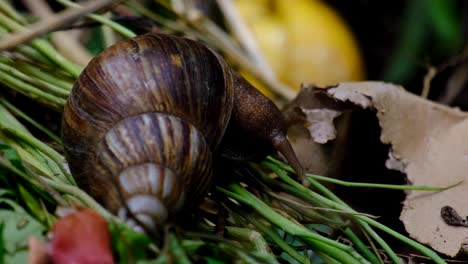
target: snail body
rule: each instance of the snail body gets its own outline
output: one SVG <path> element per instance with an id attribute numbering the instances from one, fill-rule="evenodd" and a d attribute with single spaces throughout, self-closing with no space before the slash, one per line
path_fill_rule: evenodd
<path id="1" fill-rule="evenodd" d="M 155 228 L 175 215 L 182 207 L 195 204 L 202 199 L 212 181 L 212 157 L 218 153 L 228 158 L 243 159 L 255 156 L 250 153 L 249 146 L 230 142 L 237 134 L 248 142 L 254 142 L 267 153 L 272 146 L 280 150 L 286 158 L 292 160 L 300 171 L 300 166 L 285 136 L 286 130 L 279 111 L 270 100 L 263 96 L 240 77 L 233 73 L 221 57 L 199 42 L 169 35 L 151 33 L 120 42 L 104 51 L 93 59 L 78 78 L 67 101 L 63 119 L 63 138 L 66 157 L 73 175 L 79 185 L 105 207 L 123 218 L 127 218 L 128 209 L 140 221 L 150 228 Z M 256 103 L 266 109 L 257 110 Z M 270 116 L 276 115 L 273 122 Z M 226 134 L 226 129 L 232 131 Z"/>

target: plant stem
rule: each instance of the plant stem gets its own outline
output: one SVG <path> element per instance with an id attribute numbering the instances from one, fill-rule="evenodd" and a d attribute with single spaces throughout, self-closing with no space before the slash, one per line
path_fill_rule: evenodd
<path id="1" fill-rule="evenodd" d="M 176 237 L 173 233 L 169 233 L 167 238 L 169 241 L 168 245 L 171 251 L 171 252 L 175 258 L 176 263 L 183 264 L 191 264 L 191 262 L 188 258 L 182 247 L 180 245 Z"/>
<path id="2" fill-rule="evenodd" d="M 43 54 L 53 62 L 62 68 L 73 77 L 77 78 L 82 71 L 82 67 L 73 63 L 68 60 L 55 50 L 55 48 L 46 41 L 42 39 L 33 39 L 31 42 L 31 46 Z M 0 12 L 0 23 L 7 27 L 12 31 L 23 32 L 26 30 L 23 26 L 12 20 L 5 15 Z M 6 48 L 1 46 L 6 44 L 0 41 L 0 51 Z M 4 41 L 11 41 L 11 37 L 3 37 Z M 16 43 L 11 47 L 15 47 L 20 43 Z"/>
<path id="3" fill-rule="evenodd" d="M 257 66 L 252 63 L 238 47 L 234 44 L 229 35 L 219 28 L 216 24 L 196 10 L 192 10 L 187 15 L 186 19 L 198 30 L 210 37 L 212 43 L 225 52 L 229 57 L 233 59 L 241 66 L 253 74 L 257 79 L 270 88 L 274 92 L 285 99 L 290 100 L 296 96 L 296 92 L 286 85 L 259 70 Z"/>
<path id="4" fill-rule="evenodd" d="M 17 78 L 22 81 L 26 82 L 39 88 L 45 92 L 46 92 L 51 94 L 65 99 L 68 95 L 69 91 L 61 89 L 61 88 L 43 81 L 39 79 L 31 77 L 13 67 L 2 62 L 0 62 L 0 70 L 4 71 L 8 73 L 13 77 Z"/>
<path id="5" fill-rule="evenodd" d="M 263 181 L 267 182 L 276 186 L 298 197 L 303 199 L 308 202 L 312 204 L 321 204 L 321 206 L 326 206 L 313 196 L 307 194 L 287 184 L 278 182 L 274 180 L 258 169 L 256 172 L 259 174 Z M 348 228 L 346 228 L 344 232 L 346 234 L 351 234 L 351 240 L 355 242 L 355 247 L 359 250 L 373 263 L 380 263 L 375 255 L 365 246 L 363 242 L 359 240 L 356 235 L 354 235 L 353 231 Z M 350 211 L 345 214 L 354 215 Z M 339 220 L 340 218 L 338 215 L 337 217 Z M 325 188 L 327 191 L 329 190 Z"/>
<path id="6" fill-rule="evenodd" d="M 373 238 L 387 254 L 390 259 L 395 263 L 402 263 L 401 259 L 397 256 L 397 255 L 383 239 L 366 223 L 360 223 L 362 227 L 369 235 L 369 236 Z"/>
<path id="7" fill-rule="evenodd" d="M 333 183 L 339 185 L 349 187 L 376 188 L 392 189 L 397 190 L 411 190 L 432 191 L 437 192 L 446 190 L 454 187 L 462 183 L 462 181 L 445 187 L 420 186 L 410 185 L 402 185 L 380 184 L 371 183 L 351 182 L 345 181 L 324 176 L 317 175 L 308 173 L 306 173 L 306 178 L 313 179 L 325 182 Z M 294 174 L 294 170 L 289 166 L 281 162 L 270 157 L 266 158 L 271 162 L 277 165 L 283 169 Z"/>
<path id="8" fill-rule="evenodd" d="M 7 85 L 11 88 L 16 90 L 24 94 L 29 97 L 49 106 L 56 110 L 62 109 L 66 102 L 65 99 L 60 98 L 43 91 L 29 84 L 17 79 L 13 77 L 8 73 L 4 71 L 0 70 L 0 81 Z"/>
<path id="9" fill-rule="evenodd" d="M 280 227 L 286 232 L 294 236 L 305 237 L 313 240 L 322 241 L 322 242 L 339 248 L 345 251 L 351 251 L 351 249 L 347 246 L 319 235 L 311 232 L 307 229 L 292 222 L 278 213 L 272 209 L 262 201 L 253 195 L 237 184 L 230 184 L 229 188 L 232 192 L 226 190 L 218 187 L 219 190 L 228 195 L 252 207 L 263 216 L 271 222 Z"/>
<path id="10" fill-rule="evenodd" d="M 23 61 L 15 60 L 13 62 L 16 66 L 18 68 L 25 72 L 26 72 L 37 78 L 41 79 L 44 81 L 52 84 L 70 92 L 72 88 L 73 84 L 73 80 L 67 80 L 59 77 L 59 74 L 57 74 L 53 75 L 48 72 L 48 70 L 52 71 L 52 69 L 43 68 L 42 69 L 40 65 L 32 65 Z"/>
<path id="11" fill-rule="evenodd" d="M 133 0 L 131 0 L 126 2 L 126 5 L 141 15 L 150 19 L 154 21 L 159 24 L 163 25 L 169 29 L 173 31 L 183 32 L 190 31 L 189 33 L 192 34 L 196 32 L 196 31 L 191 30 L 190 28 L 183 24 L 178 21 L 169 20 L 150 10 L 142 4 L 137 1 Z"/>
<path id="12" fill-rule="evenodd" d="M 340 209 L 345 211 L 354 212 L 354 210 L 352 209 L 342 201 L 335 195 L 328 190 L 322 185 L 313 179 L 309 179 L 311 183 L 314 187 L 318 188 L 334 198 L 330 200 L 314 192 L 295 181 L 288 176 L 273 163 L 269 162 L 262 162 L 262 164 L 271 169 L 284 181 L 288 184 L 296 188 L 300 191 L 307 195 L 313 196 L 328 206 L 336 209 Z M 383 231 L 393 236 L 403 242 L 407 244 L 416 249 L 425 255 L 429 257 L 436 263 L 444 263 L 446 262 L 432 250 L 416 242 L 381 224 L 374 220 L 364 216 L 360 215 L 355 215 L 354 218 L 361 221 L 366 223 Z M 397 263 L 400 263 L 399 258 Z M 397 255 L 393 252 L 394 256 Z"/>
<path id="13" fill-rule="evenodd" d="M 21 24 L 25 24 L 28 22 L 20 15 L 19 15 L 11 5 L 9 5 L 7 1 L 0 1 L 0 12 L 2 12 L 4 13 L 13 19 L 17 22 Z"/>
<path id="14" fill-rule="evenodd" d="M 234 35 L 235 35 L 242 46 L 246 51 L 251 59 L 255 62 L 256 66 L 261 70 L 261 72 L 270 78 L 276 78 L 276 75 L 259 48 L 254 36 L 241 16 L 236 8 L 233 1 L 229 0 L 216 0 L 217 3 L 224 15 L 224 17 Z"/>
<path id="15" fill-rule="evenodd" d="M 136 36 L 136 34 L 132 31 L 121 25 L 101 15 L 94 14 L 90 14 L 94 11 L 85 11 L 87 12 L 82 12 L 88 17 L 94 20 L 110 27 L 117 32 L 122 36 L 126 38 L 131 38 Z M 58 0 L 56 1 L 67 7 L 69 7 L 73 9 L 83 9 L 83 7 L 78 4 L 72 2 L 67 0 Z M 110 4 L 119 4 L 117 3 L 124 1 L 122 0 L 101 0 L 102 4 L 106 6 Z"/>
<path id="16" fill-rule="evenodd" d="M 350 240 L 355 246 L 371 263 L 375 264 L 379 264 L 381 263 L 377 256 L 370 250 L 369 249 L 362 241 L 350 228 L 346 228 L 343 232 Z"/>
<path id="17" fill-rule="evenodd" d="M 76 185 L 74 178 L 70 174 L 63 166 L 65 162 L 64 157 L 48 146 L 39 140 L 21 131 L 6 127 L 2 130 L 4 130 L 22 140 L 29 144 L 52 159 L 58 166 L 62 172 L 65 177 L 65 181 L 70 184 Z"/>
<path id="18" fill-rule="evenodd" d="M 250 224 L 254 225 L 256 228 L 265 234 L 271 239 L 282 249 L 288 254 L 295 259 L 300 263 L 306 264 L 310 263 L 310 261 L 307 256 L 304 256 L 300 254 L 293 248 L 282 239 L 281 238 L 278 234 L 269 228 L 265 225 L 258 219 L 246 213 L 241 215 L 248 220 Z"/>
<path id="19" fill-rule="evenodd" d="M 24 179 L 24 180 L 28 182 L 33 186 L 41 190 L 44 190 L 60 204 L 64 206 L 66 206 L 69 204 L 66 204 L 63 198 L 58 195 L 58 193 L 45 183 L 45 182 L 42 177 L 35 173 L 31 173 L 27 174 L 21 170 L 14 166 L 9 161 L 4 158 L 0 157 L 0 167 L 2 167 L 10 171 Z M 29 169 L 25 166 L 26 170 L 28 170 Z"/>
<path id="20" fill-rule="evenodd" d="M 9 103 L 6 99 L 2 98 L 0 98 L 0 103 L 2 104 L 15 115 L 16 115 L 23 119 L 47 135 L 56 142 L 60 144 L 62 143 L 61 139 L 45 127 L 38 123 L 13 105 Z"/>
<path id="21" fill-rule="evenodd" d="M 65 31 L 59 32 L 53 32 L 50 36 L 50 40 L 52 44 L 56 47 L 59 52 L 67 58 L 74 62 L 83 67 L 87 65 L 92 58 L 92 56 L 75 36 L 73 32 Z M 55 14 L 53 10 L 50 6 L 47 0 L 22 0 L 25 7 L 30 11 L 32 15 L 42 20 L 49 20 L 51 16 L 54 16 Z M 48 29 L 50 30 L 50 26 Z"/>
<path id="22" fill-rule="evenodd" d="M 0 42 L 0 50 L 10 49 L 15 47 L 19 44 L 24 43 L 42 35 L 58 29 L 72 22 L 85 15 L 92 16 L 97 16 L 87 14 L 90 13 L 110 5 L 122 1 L 114 0 L 98 0 L 93 1 L 88 1 L 83 8 L 77 4 L 78 8 L 67 9 L 55 15 L 50 16 L 46 19 L 40 21 L 31 26 L 28 27 L 28 30 L 22 30 L 19 26 L 13 31 L 22 31 L 16 33 L 4 40 Z M 129 33 L 133 33 L 114 22 L 104 21 L 107 24 L 112 24 L 120 32 Z"/>
<path id="23" fill-rule="evenodd" d="M 219 187 L 217 189 L 230 197 L 248 205 L 256 210 L 260 214 L 277 226 L 286 232 L 294 236 L 296 236 L 308 242 L 308 244 L 313 245 L 318 248 L 320 248 L 324 245 L 328 245 L 337 249 L 337 251 L 342 252 L 349 256 L 353 255 L 356 258 L 363 259 L 359 254 L 350 247 L 340 243 L 324 237 L 312 232 L 304 227 L 296 224 L 290 221 L 272 209 L 262 201 L 237 184 L 230 184 L 229 187 L 230 191 L 224 189 Z M 325 246 L 324 250 L 329 250 L 329 248 Z"/>
<path id="24" fill-rule="evenodd" d="M 343 251 L 340 249 L 332 246 L 328 244 L 317 241 L 318 242 L 311 245 L 311 246 L 313 250 L 318 250 L 335 259 L 341 263 L 347 263 L 351 264 L 358 263 L 360 264 L 365 263 L 369 263 L 362 258 L 363 257 L 357 258 L 355 258 L 347 252 Z"/>
<path id="25" fill-rule="evenodd" d="M 86 193 L 80 189 L 76 187 L 66 184 L 57 182 L 48 178 L 42 177 L 42 180 L 47 184 L 62 193 L 70 194 L 75 197 L 79 199 L 85 205 L 94 209 L 105 218 L 108 220 L 117 221 L 115 222 L 121 223 L 121 220 L 116 217 L 109 212 L 105 209 Z"/>
<path id="26" fill-rule="evenodd" d="M 268 249 L 268 245 L 265 240 L 260 233 L 255 230 L 244 228 L 232 226 L 226 226 L 227 235 L 237 240 L 244 240 L 254 245 L 255 250 L 260 253 L 267 254 L 269 254 Z"/>

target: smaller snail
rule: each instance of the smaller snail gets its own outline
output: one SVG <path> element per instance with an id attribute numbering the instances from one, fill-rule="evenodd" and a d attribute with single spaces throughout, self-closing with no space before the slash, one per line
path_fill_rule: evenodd
<path id="1" fill-rule="evenodd" d="M 303 177 L 303 171 L 286 137 L 286 127 L 280 111 L 276 106 L 241 77 L 232 71 L 221 57 L 199 42 L 170 35 L 151 33 L 120 42 L 108 48 L 92 60 L 75 83 L 64 110 L 63 125 L 63 137 L 65 153 L 72 173 L 80 186 L 104 206 L 124 219 L 129 218 L 127 208 L 141 222 L 150 228 L 155 228 L 175 216 L 180 209 L 197 205 L 205 195 L 212 181 L 212 167 L 213 157 L 218 155 L 235 160 L 244 160 L 267 155 L 274 149 L 280 151 L 299 175 Z"/>

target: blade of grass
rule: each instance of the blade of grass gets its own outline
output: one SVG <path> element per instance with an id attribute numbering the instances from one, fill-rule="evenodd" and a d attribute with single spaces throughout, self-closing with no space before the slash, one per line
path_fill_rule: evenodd
<path id="1" fill-rule="evenodd" d="M 150 19 L 159 24 L 163 25 L 169 29 L 173 31 L 180 32 L 188 32 L 191 34 L 197 34 L 197 37 L 199 37 L 196 31 L 191 30 L 190 28 L 176 20 L 172 20 L 165 18 L 154 12 L 137 1 L 133 0 L 131 0 L 126 2 L 126 5 L 139 14 Z"/>
<path id="2" fill-rule="evenodd" d="M 53 188 L 60 192 L 70 194 L 77 198 L 84 204 L 89 207 L 94 209 L 105 218 L 110 221 L 114 221 L 121 224 L 121 220 L 117 218 L 110 213 L 99 204 L 92 198 L 87 194 L 80 189 L 76 187 L 69 185 L 61 183 L 56 182 L 53 180 L 44 177 L 40 178 L 40 181 L 21 171 L 2 158 L 0 158 L 0 166 L 12 172 L 33 184 L 41 189 L 45 189 L 49 187 Z M 68 204 L 64 204 L 64 206 L 68 206 Z M 48 186 L 41 186 L 45 184 Z"/>
<path id="3" fill-rule="evenodd" d="M 321 197 L 309 189 L 298 183 L 286 175 L 287 174 L 274 164 L 267 162 L 261 162 L 264 166 L 272 170 L 285 182 L 295 188 L 302 193 L 311 195 L 312 196 Z M 369 235 L 375 239 L 378 244 L 382 247 L 394 263 L 401 263 L 401 261 L 394 251 L 389 247 L 387 243 L 383 240 L 371 229 L 364 223 L 364 228 L 366 231 L 370 231 Z M 340 206 L 331 201 L 327 201 L 332 202 L 327 205 L 333 208 L 341 207 Z M 354 211 L 348 207 L 344 207 L 348 211 Z M 359 217 L 356 214 L 355 218 Z"/>
<path id="4" fill-rule="evenodd" d="M 22 72 L 16 68 L 2 62 L 0 62 L 0 70 L 9 73 L 12 77 L 17 78 L 17 79 L 30 84 L 40 89 L 45 92 L 58 97 L 66 99 L 68 95 L 69 91 L 56 86 L 52 84 L 48 83 L 36 78 L 32 78 L 32 77 Z"/>
<path id="5" fill-rule="evenodd" d="M 256 210 L 260 214 L 271 222 L 277 226 L 281 228 L 286 232 L 294 236 L 303 236 L 332 245 L 345 251 L 351 251 L 351 249 L 347 246 L 319 235 L 311 232 L 307 229 L 292 222 L 272 209 L 262 201 L 244 189 L 244 188 L 237 184 L 230 184 L 228 188 L 232 191 L 229 191 L 218 186 L 217 189 L 228 196 L 248 205 Z"/>
<path id="6" fill-rule="evenodd" d="M 64 57 L 58 52 L 53 47 L 53 46 L 46 41 L 42 39 L 35 39 L 31 41 L 31 46 L 44 55 L 49 59 L 67 72 L 72 76 L 76 78 L 78 77 L 82 70 L 82 67 L 70 61 Z M 0 24 L 7 27 L 11 31 L 24 31 L 25 29 L 23 26 L 12 20 L 8 17 L 2 13 L 0 13 Z"/>
<path id="7" fill-rule="evenodd" d="M 443 191 L 454 187 L 464 182 L 463 181 L 444 187 L 421 186 L 407 185 L 402 185 L 380 184 L 371 183 L 351 182 L 345 181 L 328 177 L 316 175 L 314 174 L 306 173 L 306 177 L 310 179 L 311 178 L 320 181 L 332 183 L 343 186 L 350 187 L 375 188 L 379 188 L 399 190 L 415 190 L 436 192 Z M 290 173 L 294 173 L 294 170 L 290 166 L 272 158 L 268 156 L 267 160 L 271 162 Z"/>
<path id="8" fill-rule="evenodd" d="M 39 182 L 37 178 L 29 177 L 29 175 L 28 175 L 11 164 L 8 160 L 2 157 L 0 157 L 0 167 L 5 169 L 21 177 L 33 185 L 40 188 L 44 188 L 43 184 Z"/>
<path id="9" fill-rule="evenodd" d="M 60 72 L 51 68 L 46 68 L 42 65 L 36 64 L 34 65 L 29 62 L 24 61 L 15 59 L 11 62 L 21 70 L 31 75 L 44 81 L 52 84 L 66 90 L 70 91 L 72 88 L 74 83 L 72 79 L 67 80 L 63 74 L 59 74 Z M 49 74 L 52 70 L 55 74 Z"/>
<path id="10" fill-rule="evenodd" d="M 10 128 L 4 128 L 5 131 L 29 144 L 43 153 L 52 159 L 59 167 L 66 178 L 66 182 L 73 185 L 77 185 L 74 179 L 70 174 L 64 167 L 65 161 L 64 157 L 54 150 L 39 140 L 20 131 L 15 130 Z"/>
<path id="11" fill-rule="evenodd" d="M 288 244 L 274 231 L 269 228 L 263 224 L 261 220 L 245 212 L 239 208 L 234 209 L 251 224 L 257 228 L 261 232 L 265 234 L 272 240 L 282 249 L 288 254 L 295 259 L 300 263 L 305 264 L 311 263 L 307 256 L 303 256 Z"/>
<path id="12" fill-rule="evenodd" d="M 0 104 L 2 104 L 10 111 L 15 115 L 23 119 L 50 137 L 51 139 L 60 144 L 62 144 L 62 143 L 61 139 L 45 127 L 40 124 L 10 103 L 4 98 L 0 98 Z"/>
<path id="13" fill-rule="evenodd" d="M 65 99 L 60 98 L 43 91 L 27 83 L 17 79 L 13 77 L 7 72 L 0 70 L 0 82 L 1 82 L 13 89 L 24 94 L 29 97 L 38 101 L 56 110 L 62 109 L 66 102 Z"/>
<path id="14" fill-rule="evenodd" d="M 322 185 L 313 179 L 309 179 L 314 187 L 319 188 L 335 199 L 330 200 L 314 192 L 300 184 L 288 176 L 278 167 L 273 163 L 264 161 L 263 164 L 273 170 L 274 169 L 275 173 L 279 173 L 280 178 L 288 184 L 292 186 L 305 194 L 313 196 L 328 206 L 334 208 L 352 212 L 354 210 L 352 209 Z M 430 258 L 436 263 L 445 263 L 445 261 L 436 253 L 430 249 L 420 244 L 405 236 L 404 236 L 372 219 L 361 215 L 356 215 L 353 217 L 365 223 L 389 234 L 419 251 Z M 397 256 L 394 261 L 398 264 L 400 260 Z M 396 256 L 396 255 L 393 251 L 393 255 Z"/>
<path id="15" fill-rule="evenodd" d="M 27 23 L 26 19 L 23 16 L 19 15 L 13 7 L 6 2 L 8 1 L 0 1 L 0 12 L 2 12 L 9 16 L 9 17 L 13 19 L 17 22 L 24 25 L 25 24 Z"/>
<path id="16" fill-rule="evenodd" d="M 81 17 L 112 4 L 115 4 L 123 0 L 97 0 L 93 1 L 89 1 L 82 6 L 84 7 L 67 9 L 60 12 L 36 23 L 28 26 L 28 30 L 13 30 L 16 31 L 20 31 L 13 34 L 6 39 L 0 42 L 0 50 L 9 49 L 13 48 L 19 44 L 29 41 L 42 35 L 58 29 L 62 27 L 71 23 Z"/>
<path id="17" fill-rule="evenodd" d="M 368 242 L 369 242 L 370 246 L 371 249 L 372 247 L 372 250 L 377 258 L 378 262 L 376 263 L 384 263 L 384 262 L 374 242 L 371 238 L 367 232 L 366 233 L 362 226 L 359 226 L 360 230 L 361 228 L 361 232 L 365 237 Z"/>
<path id="18" fill-rule="evenodd" d="M 335 252 L 340 254 L 339 258 L 346 263 L 359 263 L 363 258 L 349 246 L 345 245 L 314 233 L 302 226 L 300 226 L 292 222 L 275 211 L 256 197 L 237 184 L 230 184 L 229 188 L 231 191 L 218 187 L 216 189 L 232 198 L 253 208 L 260 214 L 274 224 L 286 232 L 294 236 L 296 236 L 307 242 L 317 248 L 323 248 L 323 250 Z M 328 245 L 326 247 L 322 245 Z"/>
<path id="19" fill-rule="evenodd" d="M 48 175 L 52 175 L 52 173 L 50 169 L 45 164 L 40 162 L 31 152 L 35 152 L 35 150 L 30 147 L 26 146 L 22 146 L 17 142 L 12 140 L 10 141 L 6 139 L 5 138 L 5 143 L 10 146 L 17 151 L 23 162 L 30 165 L 33 169 L 43 174 Z"/>
<path id="20" fill-rule="evenodd" d="M 175 258 L 176 262 L 176 263 L 183 264 L 191 264 L 191 262 L 188 258 L 185 252 L 178 242 L 177 238 L 173 233 L 169 233 L 168 236 L 169 244 L 168 242 L 169 247 L 171 250 L 171 252 Z"/>
<path id="21" fill-rule="evenodd" d="M 353 232 L 351 228 L 346 228 L 343 232 L 348 238 L 363 255 L 373 264 L 379 264 L 383 262 L 379 259 L 379 255 L 378 252 L 372 252 L 357 235 Z"/>
<path id="22" fill-rule="evenodd" d="M 246 175 L 250 175 L 249 180 L 253 180 L 257 184 L 263 189 L 270 189 L 266 184 L 268 183 L 278 187 L 280 189 L 290 193 L 291 194 L 306 201 L 311 205 L 324 207 L 323 203 L 322 203 L 317 199 L 312 196 L 305 195 L 304 193 L 300 192 L 291 186 L 277 181 L 265 174 L 262 170 L 258 169 L 254 166 L 255 173 L 249 170 L 243 170 L 243 172 L 235 171 L 239 173 L 239 177 L 242 177 L 242 174 Z M 380 262 L 375 254 L 374 255 L 356 235 L 350 238 L 356 242 L 355 245 L 358 250 L 363 253 L 366 258 L 375 264 L 379 264 Z M 335 217 L 336 221 L 343 222 L 340 217 L 341 216 L 334 214 L 336 215 L 329 215 L 329 217 Z M 354 234 L 352 230 L 348 228 L 346 228 L 344 233 L 353 235 Z M 256 173 L 261 176 L 261 180 L 256 178 Z"/>
<path id="23" fill-rule="evenodd" d="M 36 62 L 47 64 L 52 64 L 52 61 L 41 53 L 36 50 L 30 46 L 24 45 L 20 45 L 15 48 L 15 51 L 24 56 Z M 4 37 L 3 36 L 3 34 L 0 34 L 0 36 Z"/>
<path id="24" fill-rule="evenodd" d="M 291 194 L 303 199 L 311 204 L 318 205 L 324 207 L 326 206 L 313 196 L 307 195 L 306 193 L 299 191 L 293 187 L 284 183 L 279 182 L 270 177 L 261 171 L 262 170 L 257 169 L 253 166 L 256 172 L 261 178 L 265 183 L 269 183 L 279 187 L 281 189 Z M 356 248 L 372 263 L 379 264 L 380 262 L 375 254 L 372 253 L 359 238 L 355 235 L 351 229 L 345 228 L 344 234 L 348 236 L 350 240 L 354 241 Z M 343 222 L 339 215 L 335 215 L 338 221 Z M 255 178 L 255 175 L 252 175 L 252 178 Z M 350 215 L 354 215 L 348 213 Z"/>
<path id="25" fill-rule="evenodd" d="M 85 205 L 96 210 L 100 214 L 101 214 L 105 219 L 115 221 L 121 224 L 121 220 L 116 217 L 109 212 L 98 203 L 91 197 L 86 193 L 77 187 L 62 183 L 57 182 L 47 178 L 43 178 L 42 180 L 51 187 L 62 193 L 70 194 L 78 199 Z"/>
<path id="26" fill-rule="evenodd" d="M 255 250 L 256 251 L 260 253 L 268 253 L 267 249 L 268 245 L 260 233 L 255 230 L 233 226 L 226 226 L 227 235 L 237 240 L 243 240 L 248 242 L 254 246 Z"/>
<path id="27" fill-rule="evenodd" d="M 110 27 L 122 36 L 126 38 L 131 38 L 137 36 L 134 32 L 104 16 L 90 13 L 89 12 L 86 16 L 98 22 L 102 23 L 102 24 Z M 58 2 L 67 7 L 72 8 L 82 8 L 80 5 L 67 0 L 55 0 Z M 114 0 L 112 4 L 116 4 L 123 1 L 124 0 Z"/>

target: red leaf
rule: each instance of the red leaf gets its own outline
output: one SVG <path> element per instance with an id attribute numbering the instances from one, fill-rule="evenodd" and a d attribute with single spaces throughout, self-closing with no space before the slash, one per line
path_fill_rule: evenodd
<path id="1" fill-rule="evenodd" d="M 104 264 L 113 264 L 114 262 L 111 250 L 110 241 L 110 236 L 106 221 L 92 209 L 87 208 L 80 210 L 58 220 L 52 229 L 52 238 L 50 244 L 50 256 L 54 264 L 78 263 L 83 264 L 93 264 L 97 263 Z"/>

